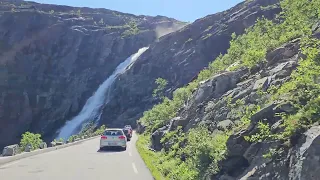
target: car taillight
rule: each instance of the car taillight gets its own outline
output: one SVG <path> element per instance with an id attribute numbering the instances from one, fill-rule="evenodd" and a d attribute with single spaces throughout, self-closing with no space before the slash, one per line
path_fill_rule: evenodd
<path id="1" fill-rule="evenodd" d="M 125 136 L 121 135 L 123 136 L 119 136 L 119 139 L 125 139 Z"/>
<path id="2" fill-rule="evenodd" d="M 107 137 L 105 136 L 101 136 L 101 139 L 107 139 Z"/>

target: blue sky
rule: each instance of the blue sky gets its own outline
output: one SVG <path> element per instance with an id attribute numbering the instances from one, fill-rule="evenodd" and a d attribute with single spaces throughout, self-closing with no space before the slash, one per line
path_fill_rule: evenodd
<path id="1" fill-rule="evenodd" d="M 66 5 L 80 7 L 104 8 L 118 11 L 126 13 L 131 13 L 137 15 L 150 15 L 152 16 L 161 15 L 174 18 L 183 21 L 188 21 L 192 22 L 197 19 L 205 16 L 211 14 L 225 10 L 243 1 L 244 0 L 32 0 L 41 3 L 53 4 Z"/>

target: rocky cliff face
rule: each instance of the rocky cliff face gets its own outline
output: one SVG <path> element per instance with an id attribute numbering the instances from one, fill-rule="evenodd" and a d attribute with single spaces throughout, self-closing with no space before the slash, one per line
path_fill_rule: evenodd
<path id="1" fill-rule="evenodd" d="M 171 139 L 161 140 L 168 134 L 181 126 L 184 132 L 188 132 L 196 127 L 203 126 L 209 129 L 212 134 L 218 135 L 224 132 L 230 131 L 231 135 L 226 142 L 226 157 L 219 163 L 220 171 L 209 178 L 213 180 L 250 180 L 262 179 L 271 180 L 294 180 L 292 179 L 314 180 L 319 179 L 319 160 L 319 144 L 320 132 L 319 121 L 303 128 L 295 130 L 288 141 L 273 136 L 285 130 L 284 123 L 285 116 L 278 116 L 281 114 L 293 115 L 297 113 L 298 109 L 286 95 L 279 100 L 273 100 L 271 95 L 273 90 L 278 89 L 284 84 L 292 79 L 292 73 L 296 70 L 299 65 L 299 60 L 307 58 L 302 52 L 300 39 L 295 39 L 266 54 L 266 61 L 251 68 L 242 68 L 236 71 L 225 71 L 201 83 L 198 89 L 194 92 L 189 100 L 186 104 L 179 112 L 175 118 L 171 119 L 167 125 L 158 129 L 151 134 L 151 148 L 158 152 L 163 149 L 169 152 L 172 151 L 175 140 Z M 315 27 L 314 37 L 320 40 L 320 27 L 318 23 Z M 313 117 L 318 118 L 317 109 L 312 109 Z M 249 117 L 247 126 L 243 127 L 243 122 Z M 145 131 L 141 125 L 137 128 L 142 132 Z M 259 123 L 264 123 L 268 126 L 263 126 Z M 250 140 L 246 139 L 249 137 L 255 137 Z M 297 123 L 295 119 L 292 123 Z M 183 143 L 179 146 L 184 147 Z M 299 118 L 294 115 L 293 118 Z"/>
<path id="2" fill-rule="evenodd" d="M 277 179 L 286 180 L 300 180 L 319 179 L 319 136 L 320 88 L 319 84 L 320 68 L 320 22 L 319 9 L 320 1 L 298 0 L 294 1 L 284 0 L 281 4 L 283 11 L 282 15 L 272 21 L 266 20 L 260 21 L 243 35 L 233 40 L 227 54 L 219 58 L 209 65 L 208 76 L 201 78 L 180 89 L 180 92 L 190 92 L 187 99 L 175 94 L 173 99 L 164 101 L 144 114 L 138 124 L 138 131 L 144 134 L 141 149 L 148 152 L 152 158 L 153 168 L 158 170 L 158 175 L 171 179 L 251 180 L 273 180 Z M 149 151 L 148 146 L 154 151 Z M 192 87 L 192 83 L 198 84 Z M 305 28 L 304 33 L 300 30 Z"/>
<path id="3" fill-rule="evenodd" d="M 159 28 L 169 32 L 185 25 L 176 20 L 160 16 L 155 17 L 145 16 L 137 16 L 104 9 L 76 8 L 65 6 L 48 5 L 22 1 L 6 1 L 0 0 L 0 7 L 0 90 L 1 94 L 0 109 L 0 136 L 5 138 L 0 138 L 0 147 L 18 141 L 22 132 L 31 131 L 43 134 L 45 138 L 50 138 L 57 129 L 62 126 L 65 121 L 78 113 L 86 101 L 103 81 L 112 73 L 116 66 L 140 48 L 147 46 L 156 40 L 159 36 Z"/>
<path id="4" fill-rule="evenodd" d="M 257 19 L 263 16 L 269 19 L 274 18 L 281 10 L 277 4 L 279 0 L 256 0 L 258 1 L 244 2 L 226 11 L 204 17 L 185 27 L 184 28 L 160 38 L 158 42 L 153 43 L 148 50 L 140 57 L 132 68 L 126 73 L 119 77 L 112 90 L 112 100 L 104 109 L 102 123 L 106 123 L 115 126 L 125 123 L 129 123 L 135 126 L 135 121 L 141 117 L 143 111 L 147 110 L 154 104 L 159 101 L 156 99 L 152 98 L 152 91 L 155 87 L 154 80 L 159 77 L 166 79 L 168 81 L 167 92 L 168 97 L 176 89 L 188 83 L 204 68 L 213 60 L 218 56 L 225 53 L 229 47 L 229 43 L 232 33 L 242 34 L 246 28 L 254 24 Z"/>

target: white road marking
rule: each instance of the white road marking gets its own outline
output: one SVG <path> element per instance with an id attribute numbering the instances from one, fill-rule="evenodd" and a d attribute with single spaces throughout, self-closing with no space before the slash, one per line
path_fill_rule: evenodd
<path id="1" fill-rule="evenodd" d="M 132 166 L 135 173 L 138 174 L 138 171 L 134 163 L 132 163 Z"/>
<path id="2" fill-rule="evenodd" d="M 20 160 L 15 160 L 17 161 L 11 161 L 13 162 L 6 163 L 2 165 L 0 165 L 1 168 L 9 168 L 11 166 L 16 164 L 20 162 Z"/>

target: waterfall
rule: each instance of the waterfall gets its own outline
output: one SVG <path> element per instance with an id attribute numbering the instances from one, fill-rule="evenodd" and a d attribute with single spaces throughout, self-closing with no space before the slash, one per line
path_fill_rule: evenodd
<path id="1" fill-rule="evenodd" d="M 138 50 L 138 52 L 132 55 L 123 62 L 117 66 L 115 70 L 99 87 L 93 95 L 89 98 L 79 114 L 68 121 L 65 124 L 59 131 L 58 129 L 58 134 L 57 138 L 62 138 L 65 140 L 70 137 L 70 136 L 79 132 L 79 129 L 83 123 L 85 123 L 91 120 L 99 121 L 100 117 L 102 113 L 102 109 L 103 105 L 109 102 L 108 90 L 114 82 L 118 75 L 122 74 L 131 67 L 134 62 L 139 58 L 141 54 L 145 52 L 149 47 L 145 47 Z"/>

